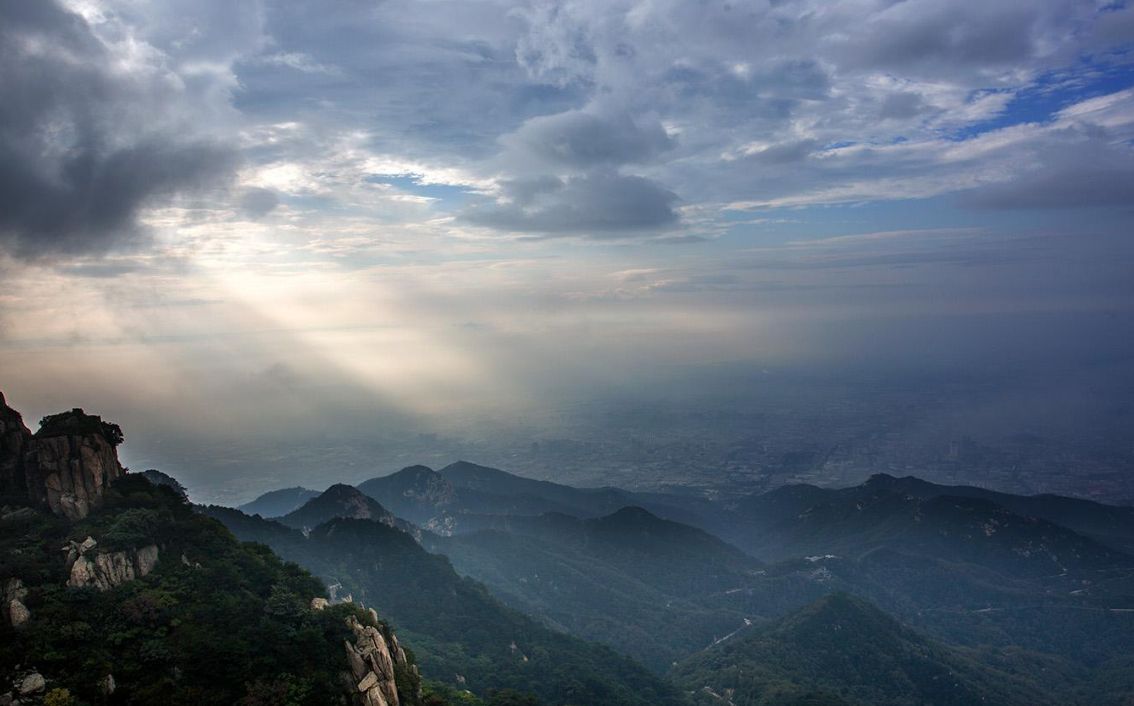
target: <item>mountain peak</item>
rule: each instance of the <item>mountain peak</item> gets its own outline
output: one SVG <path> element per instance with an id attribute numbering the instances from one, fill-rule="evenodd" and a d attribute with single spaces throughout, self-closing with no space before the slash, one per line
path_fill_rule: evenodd
<path id="1" fill-rule="evenodd" d="M 468 478 L 483 477 L 494 478 L 521 478 L 505 471 L 464 460 L 459 460 L 446 466 L 439 471 L 440 474 L 447 477 Z"/>
<path id="2" fill-rule="evenodd" d="M 389 507 L 400 516 L 416 522 L 424 522 L 435 513 L 436 508 L 452 504 L 456 498 L 456 492 L 452 484 L 435 470 L 423 465 L 411 465 L 389 475 L 370 479 L 359 484 L 359 490 L 368 496 L 377 500 Z M 427 508 L 428 512 L 421 512 Z"/>
<path id="3" fill-rule="evenodd" d="M 297 509 L 306 502 L 320 495 L 320 492 L 299 486 L 274 490 L 264 493 L 253 500 L 238 507 L 239 510 L 249 515 L 259 515 L 263 517 L 280 517 Z"/>
<path id="4" fill-rule="evenodd" d="M 883 473 L 878 473 L 870 476 L 868 480 L 863 483 L 863 487 L 874 489 L 898 490 L 921 495 L 925 491 L 932 490 L 934 486 L 926 481 L 911 475 L 899 477 Z"/>
<path id="5" fill-rule="evenodd" d="M 849 618 L 876 620 L 884 621 L 889 626 L 896 627 L 897 623 L 879 608 L 863 599 L 843 591 L 838 591 L 823 596 L 802 610 L 796 616 L 824 622 Z"/>
<path id="6" fill-rule="evenodd" d="M 330 486 L 322 493 L 320 497 L 343 498 L 366 497 L 363 493 L 353 486 L 342 483 L 337 483 Z"/>
<path id="7" fill-rule="evenodd" d="M 444 473 L 448 471 L 463 470 L 481 470 L 494 471 L 500 473 L 505 473 L 502 471 L 465 460 L 460 459 L 440 469 L 440 473 Z"/>
<path id="8" fill-rule="evenodd" d="M 420 464 L 415 464 L 403 468 L 389 476 L 392 477 L 405 476 L 408 477 L 434 477 L 439 475 L 437 471 L 427 466 Z"/>
<path id="9" fill-rule="evenodd" d="M 335 518 L 369 519 L 392 525 L 395 521 L 394 516 L 379 503 L 353 486 L 339 483 L 331 486 L 321 494 L 309 500 L 299 508 L 279 519 L 285 525 L 300 528 L 311 528 Z"/>
<path id="10" fill-rule="evenodd" d="M 615 511 L 602 519 L 613 521 L 626 521 L 638 523 L 649 522 L 666 522 L 641 506 L 626 506 Z"/>

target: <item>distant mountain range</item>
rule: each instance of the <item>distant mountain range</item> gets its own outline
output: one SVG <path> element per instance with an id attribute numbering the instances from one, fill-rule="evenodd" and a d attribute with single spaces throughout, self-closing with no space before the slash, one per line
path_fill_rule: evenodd
<path id="1" fill-rule="evenodd" d="M 260 515 L 264 517 L 277 517 L 285 515 L 298 508 L 309 500 L 320 495 L 319 491 L 312 490 L 301 487 L 294 487 L 267 492 L 249 503 L 239 506 L 239 510 L 250 515 Z"/>
<path id="2" fill-rule="evenodd" d="M 1021 497 L 964 486 L 939 486 L 916 479 L 878 475 L 858 486 L 834 490 L 804 485 L 787 486 L 727 505 L 681 495 L 643 494 L 612 488 L 580 489 L 521 477 L 463 461 L 438 471 L 419 465 L 358 485 L 381 506 L 426 528 L 416 535 L 424 549 L 447 556 L 458 572 L 483 582 L 500 601 L 544 622 L 548 627 L 609 645 L 676 680 L 695 699 L 715 703 L 870 703 L 922 703 L 915 676 L 922 672 L 955 674 L 955 704 L 970 698 L 1007 698 L 999 689 L 1007 683 L 1017 696 L 996 703 L 1086 703 L 1108 691 L 1096 675 L 1123 670 L 1122 661 L 1134 646 L 1134 561 L 1125 551 L 1134 532 L 1132 509 L 1052 496 Z M 861 596 L 832 606 L 873 616 L 834 624 L 896 629 L 902 649 L 925 652 L 927 661 L 911 661 L 901 690 L 879 694 L 850 689 L 849 673 L 826 680 L 805 670 L 749 684 L 750 695 L 739 700 L 736 686 L 695 685 L 680 674 L 705 674 L 705 660 L 720 652 L 739 664 L 738 649 L 752 651 L 756 662 L 769 658 L 769 645 L 787 640 L 785 620 L 837 592 Z M 982 659 L 996 664 L 992 672 L 981 671 Z M 770 684 L 794 683 L 786 692 Z M 799 651 L 784 643 L 783 655 Z M 878 636 L 859 636 L 868 645 Z"/>
<path id="3" fill-rule="evenodd" d="M 1015 551 L 1025 560 L 1044 553 L 1052 566 L 1042 567 L 1042 561 L 1032 562 L 1036 570 L 1045 571 L 1065 563 L 1088 565 L 1092 562 L 1109 563 L 1134 543 L 1134 509 L 1057 496 L 1018 496 L 967 486 L 940 486 L 912 477 L 898 478 L 879 473 L 857 487 L 827 489 L 806 485 L 791 485 L 745 499 L 730 513 L 731 527 L 723 531 L 733 542 L 757 555 L 771 560 L 842 547 L 868 548 L 900 541 L 930 541 L 921 528 L 934 532 L 952 531 L 964 535 L 974 532 L 985 537 L 983 544 Z M 1035 547 L 1009 546 L 1015 539 L 1045 537 Z M 924 521 L 926 513 L 933 515 L 932 521 Z"/>
<path id="4" fill-rule="evenodd" d="M 737 521 L 728 535 L 736 544 L 755 555 L 772 561 L 825 553 L 860 556 L 881 547 L 930 555 L 944 560 L 990 566 L 1016 574 L 1038 576 L 1082 573 L 1114 566 L 1134 566 L 1134 561 L 1128 555 L 1068 528 L 1039 517 L 1018 514 L 991 499 L 969 495 L 953 495 L 947 487 L 934 494 L 932 485 L 878 475 L 858 487 L 830 491 L 809 486 L 788 486 L 745 500 L 733 513 Z"/>

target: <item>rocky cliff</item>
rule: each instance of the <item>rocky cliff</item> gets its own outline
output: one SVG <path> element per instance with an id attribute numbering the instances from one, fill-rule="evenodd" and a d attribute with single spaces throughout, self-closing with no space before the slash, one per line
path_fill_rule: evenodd
<path id="1" fill-rule="evenodd" d="M 416 666 L 410 664 L 394 633 L 386 626 L 378 622 L 376 613 L 371 609 L 370 616 L 379 627 L 365 625 L 352 615 L 346 620 L 354 635 L 353 643 L 347 640 L 345 646 L 356 692 L 351 700 L 359 706 L 401 706 L 397 681 L 397 675 L 399 671 L 406 675 L 414 684 L 419 683 Z M 421 698 L 417 694 L 410 694 L 410 698 Z"/>
<path id="2" fill-rule="evenodd" d="M 67 585 L 75 589 L 89 586 L 105 591 L 149 574 L 157 564 L 159 552 L 158 547 L 152 544 L 140 548 L 110 552 L 95 551 L 97 543 L 91 536 L 82 542 L 70 542 L 67 548 L 68 578 Z"/>
<path id="3" fill-rule="evenodd" d="M 49 416 L 42 421 L 40 430 L 33 435 L 23 422 L 21 415 L 9 407 L 0 392 L 0 496 L 48 509 L 53 513 L 73 520 L 82 519 L 101 504 L 105 490 L 112 481 L 125 473 L 117 457 L 116 446 L 123 439 L 119 427 L 80 409 Z"/>

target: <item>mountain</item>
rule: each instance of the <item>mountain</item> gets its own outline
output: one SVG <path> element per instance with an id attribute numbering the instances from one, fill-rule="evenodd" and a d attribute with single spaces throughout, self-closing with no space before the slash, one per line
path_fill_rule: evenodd
<path id="1" fill-rule="evenodd" d="M 730 587 L 737 576 L 760 568 L 760 563 L 729 544 L 697 528 L 663 519 L 641 507 L 625 507 L 603 517 L 583 519 L 557 513 L 549 513 L 536 517 L 498 517 L 487 532 L 501 532 L 538 538 L 548 544 L 576 550 L 586 554 L 591 561 L 616 566 L 651 585 L 676 595 L 684 595 L 704 591 L 707 584 Z M 437 547 L 475 545 L 483 532 L 477 532 L 467 537 L 437 541 Z"/>
<path id="2" fill-rule="evenodd" d="M 1129 556 L 1050 521 L 1017 514 L 984 498 L 913 492 L 905 485 L 878 477 L 858 487 L 834 490 L 802 485 L 788 486 L 747 500 L 734 510 L 722 506 L 715 521 L 727 538 L 774 563 L 765 566 L 752 559 L 742 570 L 714 570 L 699 562 L 715 555 L 705 547 L 691 542 L 688 562 L 670 550 L 684 545 L 663 532 L 634 530 L 663 520 L 645 510 L 629 508 L 604 518 L 579 519 L 553 512 L 542 516 L 464 515 L 464 527 L 481 529 L 426 540 L 430 548 L 448 555 L 459 572 L 484 582 L 504 602 L 570 633 L 609 644 L 659 671 L 744 624 L 777 618 L 837 589 L 862 595 L 937 638 L 968 645 L 1023 646 L 1099 665 L 1134 648 L 1129 631 L 1134 625 L 1134 570 Z M 603 527 L 619 528 L 622 541 L 641 536 L 637 554 L 604 539 Z M 503 479 L 505 490 L 516 487 L 506 474 L 480 472 L 490 480 Z M 679 585 L 690 576 L 700 579 L 692 592 Z"/>
<path id="3" fill-rule="evenodd" d="M 393 514 L 376 501 L 353 487 L 345 484 L 334 484 L 322 493 L 304 503 L 301 507 L 279 518 L 279 522 L 287 526 L 298 529 L 309 529 L 335 518 L 371 519 L 392 526 L 396 525 L 396 519 Z"/>
<path id="4" fill-rule="evenodd" d="M 392 512 L 433 532 L 444 535 L 473 530 L 499 516 L 528 515 L 552 511 L 564 511 L 565 507 L 547 499 L 522 495 L 498 494 L 471 488 L 459 488 L 440 473 L 425 466 L 418 465 L 405 468 L 391 475 L 368 480 L 358 485 L 360 490 L 389 508 Z"/>
<path id="5" fill-rule="evenodd" d="M 879 474 L 872 477 L 868 483 L 888 487 L 914 497 L 927 498 L 938 496 L 969 497 L 990 501 L 1018 515 L 1043 519 L 1068 528 L 1126 553 L 1134 553 L 1134 507 L 1105 504 L 1088 500 L 1047 494 L 1028 496 L 1009 494 L 972 486 L 959 486 L 939 485 L 910 476 L 898 478 L 884 474 Z"/>
<path id="6" fill-rule="evenodd" d="M 408 467 L 388 476 L 374 478 L 359 484 L 358 488 L 387 507 L 395 514 L 439 534 L 451 534 L 479 530 L 491 525 L 494 518 L 501 516 L 534 516 L 546 513 L 558 513 L 585 518 L 599 517 L 627 506 L 641 506 L 665 518 L 702 526 L 720 510 L 702 498 L 652 493 L 636 493 L 613 488 L 579 488 L 521 477 L 504 471 L 463 461 L 459 461 L 437 471 L 421 465 Z"/>
<path id="7" fill-rule="evenodd" d="M 825 597 L 795 613 L 767 624 L 754 626 L 676 666 L 670 676 L 704 703 L 749 706 L 789 703 L 837 703 L 903 706 L 910 704 L 958 705 L 986 704 L 1036 706 L 1061 702 L 1032 680 L 984 665 L 974 653 L 950 647 L 925 637 L 904 626 L 870 604 L 846 594 L 837 593 Z"/>
<path id="8" fill-rule="evenodd" d="M 633 494 L 614 488 L 579 488 L 522 477 L 500 470 L 464 461 L 458 461 L 440 470 L 439 474 L 456 488 L 479 493 L 488 496 L 515 498 L 525 506 L 513 514 L 537 514 L 554 511 L 585 517 L 608 513 L 633 503 Z"/>
<path id="9" fill-rule="evenodd" d="M 1018 514 L 986 497 L 938 495 L 948 489 L 911 479 L 876 476 L 861 485 L 837 490 L 804 485 L 787 486 L 745 500 L 729 513 L 725 538 L 770 563 L 765 576 L 747 588 L 740 607 L 769 616 L 822 592 L 847 590 L 870 599 L 892 614 L 939 639 L 966 645 L 1016 646 L 1055 654 L 1094 667 L 1133 650 L 1134 558 L 1090 537 L 1042 518 Z M 1027 507 L 1009 498 L 1004 501 L 1017 507 Z"/>
<path id="10" fill-rule="evenodd" d="M 707 598 L 748 585 L 760 564 L 733 547 L 695 528 L 662 519 L 641 508 L 628 507 L 604 517 L 584 520 L 556 513 L 533 517 L 498 517 L 494 528 L 467 534 L 427 538 L 427 546 L 448 556 L 459 572 L 485 582 L 504 602 L 576 635 L 608 644 L 662 672 L 674 661 L 743 626 L 746 614 L 728 605 L 707 605 Z"/>
<path id="11" fill-rule="evenodd" d="M 318 496 L 320 492 L 301 487 L 294 487 L 270 491 L 263 494 L 252 501 L 237 508 L 248 515 L 260 515 L 264 517 L 279 517 L 287 514 L 298 508 L 311 499 Z"/>
<path id="12" fill-rule="evenodd" d="M 432 530 L 444 515 L 454 508 L 457 502 L 457 494 L 453 486 L 434 470 L 422 465 L 414 465 L 387 476 L 370 479 L 359 484 L 358 489 L 388 508 L 396 515 Z"/>
<path id="13" fill-rule="evenodd" d="M 0 404 L 0 470 L 3 474 L 4 501 L 0 526 L 0 702 L 12 704 L 213 704 L 322 706 L 328 704 L 420 706 L 426 699 L 415 663 L 385 622 L 359 605 L 329 605 L 322 582 L 295 566 L 283 562 L 263 546 L 241 544 L 218 522 L 193 511 L 179 483 L 162 472 L 127 473 L 118 462 L 116 447 L 122 440 L 121 429 L 79 409 L 45 418 L 38 433 L 31 435 L 16 412 Z"/>
<path id="14" fill-rule="evenodd" d="M 663 518 L 703 528 L 713 525 L 720 512 L 719 506 L 698 495 L 629 491 L 613 487 L 581 488 L 521 477 L 501 470 L 463 461 L 459 461 L 439 470 L 439 474 L 455 487 L 497 497 L 513 498 L 513 503 L 520 504 L 507 514 L 539 515 L 548 512 L 558 512 L 583 518 L 599 517 L 629 506 L 640 506 Z"/>
<path id="15" fill-rule="evenodd" d="M 635 662 L 608 649 L 553 630 L 492 598 L 480 583 L 459 577 L 445 557 L 429 553 L 404 532 L 370 520 L 334 519 L 311 530 L 307 537 L 280 524 L 224 508 L 210 507 L 203 511 L 223 521 L 239 537 L 268 544 L 279 553 L 318 574 L 341 595 L 346 593 L 375 607 L 398 627 L 398 633 L 413 644 L 424 674 L 453 687 L 481 693 L 507 689 L 534 693 L 548 705 L 585 704 L 642 704 L 681 704 L 681 695 Z"/>
<path id="16" fill-rule="evenodd" d="M 993 568 L 1002 572 L 1035 576 L 1070 574 L 1082 576 L 1101 569 L 1134 567 L 1133 558 L 1072 530 L 1039 517 L 1020 515 L 986 498 L 909 492 L 909 483 L 895 483 L 889 476 L 876 476 L 860 486 L 832 491 L 806 486 L 787 486 L 746 500 L 736 511 L 737 523 L 728 538 L 756 556 L 770 560 L 829 554 L 860 556 L 882 547 Z"/>
<path id="17" fill-rule="evenodd" d="M 0 523 L 0 585 L 5 586 L 6 620 L 0 620 L 0 687 L 16 682 L 18 690 L 64 702 L 63 691 L 84 703 L 103 703 L 112 692 L 114 704 L 227 704 L 372 704 L 368 693 L 399 694 L 402 705 L 422 702 L 416 669 L 386 624 L 355 605 L 327 606 L 324 586 L 310 574 L 284 563 L 265 548 L 239 544 L 220 523 L 197 514 L 170 487 L 154 485 L 139 474 L 127 474 L 106 488 L 101 507 L 76 523 L 40 512 L 8 513 Z M 352 662 L 350 652 L 370 654 L 379 649 L 389 655 L 400 676 L 368 658 Z M 364 690 L 346 689 L 343 676 L 354 683 L 366 679 L 371 685 Z"/>
<path id="18" fill-rule="evenodd" d="M 761 495 L 750 496 L 735 508 L 735 518 L 744 532 L 757 533 L 771 526 L 798 516 L 821 504 L 841 507 L 875 503 L 879 497 L 898 497 L 910 501 L 927 501 L 942 497 L 961 498 L 984 501 L 1023 518 L 1035 518 L 1059 525 L 1124 553 L 1134 545 L 1134 507 L 1107 505 L 1087 500 L 1050 495 L 1023 496 L 998 492 L 971 486 L 951 486 L 934 484 L 911 476 L 898 478 L 885 474 L 876 474 L 861 485 L 838 489 L 829 489 L 806 485 L 788 485 Z"/>

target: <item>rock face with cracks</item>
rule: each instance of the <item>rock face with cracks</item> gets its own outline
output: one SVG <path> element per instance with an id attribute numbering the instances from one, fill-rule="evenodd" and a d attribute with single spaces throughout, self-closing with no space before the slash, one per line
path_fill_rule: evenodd
<path id="1" fill-rule="evenodd" d="M 68 553 L 69 573 L 68 586 L 74 588 L 92 587 L 104 591 L 149 574 L 157 564 L 159 552 L 157 545 L 149 545 L 136 549 L 107 552 L 94 551 L 98 543 L 89 536 L 83 543 L 72 542 L 65 548 Z"/>
<path id="2" fill-rule="evenodd" d="M 47 417 L 38 432 L 33 435 L 24 424 L 20 414 L 8 406 L 0 392 L 0 495 L 43 508 L 72 520 L 82 519 L 102 504 L 105 491 L 111 482 L 125 473 L 117 457 L 116 446 L 121 440 L 121 431 L 117 426 L 77 408 L 67 412 Z"/>
<path id="3" fill-rule="evenodd" d="M 376 627 L 362 624 L 353 616 L 346 620 L 354 635 L 354 640 L 344 643 L 353 679 L 355 691 L 353 702 L 361 706 L 401 706 L 396 677 L 397 670 L 405 670 L 416 674 L 416 666 L 409 664 L 406 654 L 391 630 L 384 626 Z M 377 616 L 371 611 L 372 618 Z"/>

